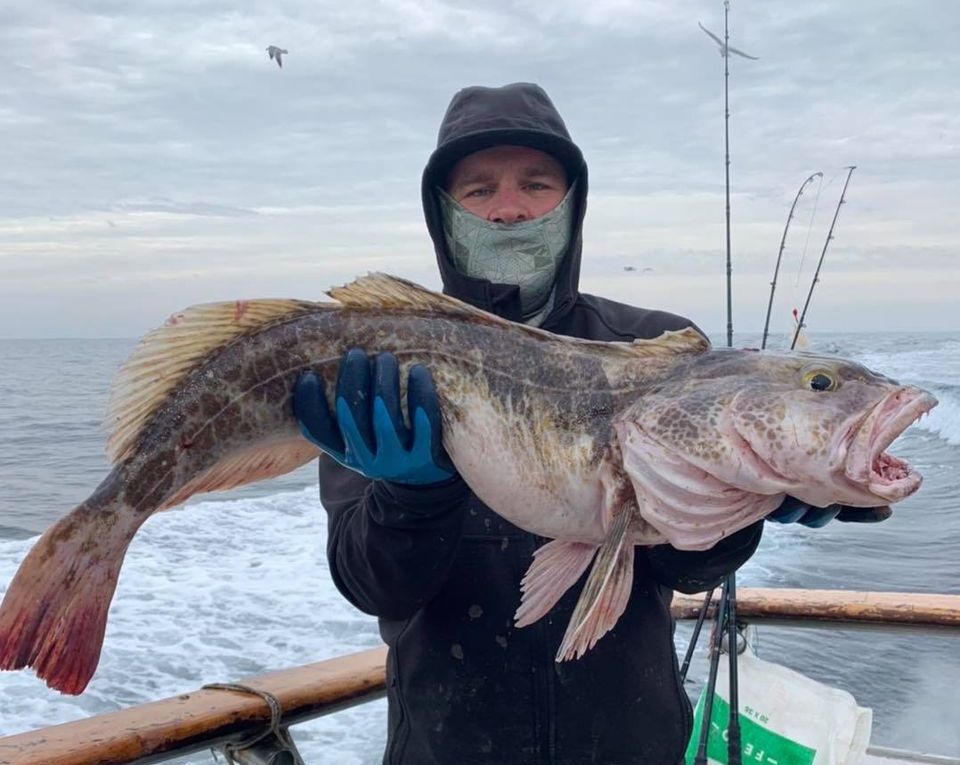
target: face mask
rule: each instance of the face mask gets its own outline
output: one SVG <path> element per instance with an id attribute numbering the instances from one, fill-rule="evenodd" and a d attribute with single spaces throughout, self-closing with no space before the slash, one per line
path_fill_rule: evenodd
<path id="1" fill-rule="evenodd" d="M 557 270 L 569 245 L 571 234 L 576 184 L 573 184 L 561 202 L 547 214 L 536 219 L 509 224 L 491 222 L 470 213 L 444 191 L 438 188 L 447 250 L 456 269 L 466 276 L 488 280 L 495 283 L 518 285 L 523 318 L 526 322 L 539 324 L 545 316 L 545 309 L 552 296 Z"/>

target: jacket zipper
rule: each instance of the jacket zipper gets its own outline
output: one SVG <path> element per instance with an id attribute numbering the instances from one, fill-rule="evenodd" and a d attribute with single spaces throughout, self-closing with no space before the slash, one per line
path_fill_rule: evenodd
<path id="1" fill-rule="evenodd" d="M 398 719 L 389 755 L 389 762 L 395 765 L 402 765 L 402 757 L 397 755 L 405 750 L 409 731 L 409 726 L 403 698 L 402 687 L 400 676 L 399 646 L 412 620 L 408 619 L 398 634 L 391 654 L 392 674 L 398 713 Z"/>
<path id="2" fill-rule="evenodd" d="M 681 743 L 681 749 L 676 761 L 679 765 L 683 765 L 689 737 L 692 733 L 693 719 L 691 704 L 679 675 L 679 668 L 676 656 L 676 646 L 674 638 L 675 630 L 675 624 L 668 605 L 664 601 L 663 594 L 660 585 L 654 585 L 661 607 L 665 610 L 671 626 L 669 637 L 670 646 L 673 659 L 671 663 L 671 671 L 677 691 L 682 713 L 683 725 L 686 737 Z"/>
<path id="3" fill-rule="evenodd" d="M 537 695 L 540 705 L 538 738 L 540 742 L 541 761 L 547 765 L 553 765 L 556 761 L 556 714 L 555 681 L 553 663 L 555 650 L 551 650 L 553 631 L 551 617 L 547 615 L 539 621 L 540 648 L 544 659 L 539 672 L 539 691 Z M 550 540 L 535 535 L 533 551 Z"/>

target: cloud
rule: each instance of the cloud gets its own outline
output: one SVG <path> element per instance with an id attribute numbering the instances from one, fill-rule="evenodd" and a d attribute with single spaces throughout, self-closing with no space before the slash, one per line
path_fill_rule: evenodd
<path id="1" fill-rule="evenodd" d="M 10 63 L 0 88 L 0 160 L 6 177 L 0 195 L 0 335 L 136 335 L 184 303 L 258 294 L 304 295 L 372 269 L 387 270 L 437 285 L 432 251 L 419 210 L 419 177 L 449 98 L 460 86 L 530 80 L 543 84 L 559 107 L 592 168 L 583 287 L 624 299 L 688 313 L 704 326 L 722 315 L 723 193 L 723 61 L 695 23 L 722 30 L 722 8 L 705 0 L 465 4 L 456 0 L 343 3 L 282 0 L 250 9 L 220 0 L 202 2 L 97 0 L 69 8 L 47 0 L 15 0 L 0 11 L 0 42 Z M 960 66 L 951 35 L 960 22 L 960 6 L 920 2 L 910 7 L 741 0 L 731 10 L 731 40 L 761 61 L 731 61 L 732 217 L 736 283 L 744 306 L 762 299 L 789 205 L 800 182 L 815 169 L 826 173 L 806 256 L 817 256 L 848 163 L 857 165 L 816 306 L 827 326 L 846 328 L 868 314 L 883 325 L 959 326 L 955 311 L 933 311 L 949 283 L 959 286 L 952 263 L 960 244 L 952 207 L 960 192 L 960 99 L 953 74 Z M 813 193 L 794 223 L 787 254 L 797 257 L 807 233 Z M 629 263 L 656 267 L 642 279 L 610 281 L 605 269 Z M 281 71 L 265 55 L 268 43 L 290 50 Z M 855 306 L 829 297 L 838 284 L 856 292 Z"/>

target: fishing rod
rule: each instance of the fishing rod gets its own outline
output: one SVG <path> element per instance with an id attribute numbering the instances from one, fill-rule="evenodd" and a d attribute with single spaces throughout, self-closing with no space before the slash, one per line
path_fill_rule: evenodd
<path id="1" fill-rule="evenodd" d="M 703 703 L 697 751 L 692 765 L 707 765 L 708 759 L 707 753 L 713 710 L 714 692 L 716 685 L 724 626 L 726 622 L 730 577 L 722 585 L 722 592 L 717 606 L 714 630 L 711 636 L 711 659 L 707 686 L 703 694 Z M 731 703 L 731 716 L 734 708 Z"/>
<path id="2" fill-rule="evenodd" d="M 727 643 L 729 678 L 729 711 L 726 735 L 728 765 L 741 765 L 742 757 L 741 731 L 739 717 L 739 698 L 738 667 L 739 645 L 736 611 L 736 574 L 732 573 L 724 582 L 716 611 L 714 625 L 710 640 L 710 661 L 708 682 L 703 695 L 703 702 L 697 752 L 692 765 L 707 765 L 707 754 L 713 714 L 713 705 L 724 636 Z M 701 624 L 713 594 L 711 589 L 698 616 L 698 629 Z M 699 629 L 692 639 L 681 675 L 681 683 L 684 679 L 692 647 L 699 633 Z"/>
<path id="3" fill-rule="evenodd" d="M 779 270 L 790 224 L 793 218 L 796 206 L 805 188 L 814 178 L 823 176 L 823 172 L 816 172 L 808 177 L 802 184 L 798 191 L 792 203 L 784 229 L 781 240 L 771 283 L 771 288 L 765 320 L 761 344 L 761 349 L 765 349 L 769 331 L 769 326 Z"/>
<path id="4" fill-rule="evenodd" d="M 727 633 L 729 688 L 729 705 L 727 746 L 728 752 L 728 765 L 741 765 L 741 737 L 739 717 L 738 652 L 736 609 L 736 572 L 729 574 L 727 590 Z"/>
<path id="5" fill-rule="evenodd" d="M 688 645 L 680 671 L 680 678 L 681 684 L 685 682 L 686 678 L 705 618 L 714 594 L 715 588 L 711 588 L 707 593 L 704 602 L 699 611 L 697 620 Z"/>
<path id="6" fill-rule="evenodd" d="M 819 274 L 829 243 L 833 238 L 833 232 L 841 207 L 845 202 L 845 196 L 852 173 L 856 168 L 855 164 L 854 166 L 848 166 L 848 173 L 825 241 L 823 247 L 804 305 L 803 309 L 799 317 L 793 339 L 790 346 L 790 350 L 794 350 L 801 331 L 804 326 L 804 321 L 812 296 L 816 284 L 819 280 Z"/>

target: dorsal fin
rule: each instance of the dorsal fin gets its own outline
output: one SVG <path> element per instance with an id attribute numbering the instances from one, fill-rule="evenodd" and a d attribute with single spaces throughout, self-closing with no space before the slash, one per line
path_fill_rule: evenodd
<path id="1" fill-rule="evenodd" d="M 631 344 L 631 352 L 635 355 L 646 357 L 654 357 L 667 355 L 694 354 L 705 352 L 711 348 L 711 342 L 698 331 L 692 327 L 686 327 L 679 330 L 667 330 L 655 338 L 633 340 Z"/>
<path id="2" fill-rule="evenodd" d="M 283 319 L 331 308 L 331 304 L 295 300 L 265 299 L 260 300 L 220 302 L 194 306 L 171 316 L 165 324 L 145 335 L 122 366 L 114 383 L 108 404 L 105 425 L 108 433 L 107 452 L 112 461 L 120 461 L 129 455 L 143 426 L 183 378 L 207 355 L 240 336 Z"/>
<path id="3" fill-rule="evenodd" d="M 516 329 L 544 341 L 590 346 L 592 351 L 611 355 L 615 358 L 652 358 L 690 353 L 700 353 L 710 348 L 709 340 L 692 327 L 666 331 L 656 338 L 617 342 L 587 340 L 559 335 L 534 327 L 509 321 L 450 296 L 435 292 L 413 282 L 384 273 L 370 273 L 343 286 L 329 289 L 326 293 L 345 306 L 364 309 L 403 309 L 429 311 L 467 319 L 479 319 L 489 324 L 511 325 Z"/>
<path id="4" fill-rule="evenodd" d="M 327 294 L 345 306 L 366 309 L 404 309 L 437 312 L 469 318 L 481 318 L 486 321 L 507 322 L 503 319 L 450 296 L 439 293 L 402 278 L 382 273 L 371 273 L 342 286 L 329 289 Z"/>
<path id="5" fill-rule="evenodd" d="M 125 459 L 130 453 L 142 428 L 168 395 L 203 358 L 242 335 L 285 319 L 337 307 L 331 304 L 297 300 L 250 300 L 197 305 L 171 316 L 165 324 L 145 335 L 121 369 L 111 392 L 105 424 L 108 432 L 107 452 L 113 462 Z M 545 342 L 591 346 L 591 350 L 616 358 L 654 358 L 659 356 L 701 352 L 709 348 L 709 342 L 693 328 L 667 332 L 655 339 L 626 342 L 603 342 L 566 337 L 504 319 L 451 297 L 428 289 L 407 280 L 381 273 L 374 273 L 327 292 L 343 306 L 366 309 L 392 309 L 429 311 L 463 319 L 507 326 Z"/>
<path id="6" fill-rule="evenodd" d="M 645 360 L 666 359 L 685 354 L 698 354 L 710 349 L 710 342 L 694 328 L 688 327 L 679 330 L 667 330 L 657 337 L 645 339 L 641 338 L 630 341 L 609 341 L 591 340 L 563 337 L 562 340 L 585 347 L 590 352 L 615 363 Z"/>

